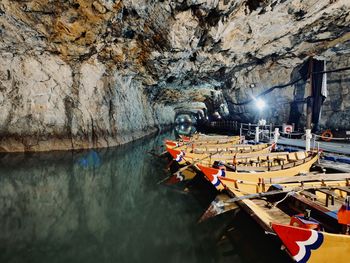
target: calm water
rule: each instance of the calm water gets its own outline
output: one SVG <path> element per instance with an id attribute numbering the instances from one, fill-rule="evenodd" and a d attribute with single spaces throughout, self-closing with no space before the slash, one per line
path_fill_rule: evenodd
<path id="1" fill-rule="evenodd" d="M 156 137 L 144 139 L 124 146 L 106 150 L 87 151 L 76 153 L 66 152 L 46 154 L 24 154 L 0 155 L 0 262 L 205 262 L 246 262 L 232 246 L 224 242 L 221 246 L 216 245 L 224 224 L 216 219 L 209 223 L 198 225 L 196 221 L 204 210 L 192 194 L 185 194 L 163 185 L 157 185 L 158 181 L 168 174 L 163 170 L 167 162 L 155 158 L 147 153 L 150 149 L 160 147 L 165 136 L 169 138 L 170 134 Z"/>

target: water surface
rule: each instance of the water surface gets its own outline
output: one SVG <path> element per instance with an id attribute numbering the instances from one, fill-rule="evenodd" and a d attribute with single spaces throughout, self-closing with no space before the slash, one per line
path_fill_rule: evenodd
<path id="1" fill-rule="evenodd" d="M 242 256 L 240 252 L 246 249 L 234 248 L 230 242 L 220 241 L 225 225 L 221 219 L 215 219 L 199 226 L 196 222 L 204 210 L 202 204 L 193 195 L 156 183 L 169 174 L 164 169 L 168 161 L 155 158 L 147 152 L 151 149 L 160 150 L 163 138 L 173 136 L 165 133 L 164 135 L 144 139 L 117 148 L 74 152 L 61 152 L 41 154 L 0 154 L 0 262 L 162 262 L 257 262 L 256 259 Z"/>
<path id="2" fill-rule="evenodd" d="M 215 250 L 215 239 L 210 240 L 210 236 L 203 228 L 199 232 L 195 223 L 203 210 L 192 196 L 181 193 L 156 183 L 167 175 L 164 169 L 166 161 L 157 159 L 146 153 L 153 148 L 158 148 L 167 134 L 153 138 L 148 138 L 116 148 L 81 152 L 61 152 L 46 154 L 1 154 L 0 179 L 0 262 L 215 262 L 217 258 Z M 214 245 L 214 252 L 207 248 Z"/>

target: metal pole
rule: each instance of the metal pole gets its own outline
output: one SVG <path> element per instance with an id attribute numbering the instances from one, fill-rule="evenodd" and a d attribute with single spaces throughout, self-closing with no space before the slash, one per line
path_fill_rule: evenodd
<path id="1" fill-rule="evenodd" d="M 279 128 L 275 128 L 274 135 L 274 143 L 277 144 L 280 133 L 279 132 Z"/>
<path id="2" fill-rule="evenodd" d="M 312 129 L 306 129 L 305 140 L 305 147 L 306 151 L 310 151 L 310 145 L 312 137 L 311 130 Z"/>
<path id="3" fill-rule="evenodd" d="M 310 94 L 307 94 L 307 101 L 306 120 L 306 129 L 311 129 L 312 118 L 313 100 L 312 87 L 313 89 L 313 59 L 314 58 L 310 57 L 309 66 L 308 72 L 310 80 Z"/>
<path id="4" fill-rule="evenodd" d="M 269 141 L 271 141 L 272 135 L 272 123 L 270 123 L 270 125 L 269 129 L 270 127 L 269 132 Z"/>
<path id="5" fill-rule="evenodd" d="M 258 143 L 259 143 L 259 126 L 257 126 L 255 130 L 256 130 L 255 133 L 255 142 Z"/>
<path id="6" fill-rule="evenodd" d="M 313 144 L 313 148 L 316 148 L 316 134 L 314 137 Z"/>

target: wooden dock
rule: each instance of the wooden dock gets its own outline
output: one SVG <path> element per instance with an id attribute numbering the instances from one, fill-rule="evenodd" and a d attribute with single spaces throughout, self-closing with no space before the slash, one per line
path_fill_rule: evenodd
<path id="1" fill-rule="evenodd" d="M 315 146 L 316 148 L 318 143 L 319 144 L 319 148 L 326 152 L 333 153 L 341 154 L 350 155 L 350 144 L 344 143 L 329 142 L 317 141 Z M 282 137 L 280 137 L 278 141 L 278 144 L 292 146 L 305 149 L 305 140 L 299 139 L 290 139 Z M 311 143 L 311 146 L 313 146 L 313 143 Z"/>
<path id="2" fill-rule="evenodd" d="M 320 163 L 316 164 L 316 166 L 327 169 L 328 168 L 329 168 L 336 171 L 343 173 L 350 173 L 350 164 L 338 162 L 336 162 L 325 160 L 321 160 Z"/>

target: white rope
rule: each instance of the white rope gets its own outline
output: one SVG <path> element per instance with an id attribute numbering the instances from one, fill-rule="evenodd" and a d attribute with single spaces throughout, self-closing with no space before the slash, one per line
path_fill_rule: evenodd
<path id="1" fill-rule="evenodd" d="M 291 191 L 287 193 L 286 196 L 279 201 L 274 203 L 273 206 L 274 207 L 275 207 L 279 204 L 284 201 L 290 196 L 295 194 L 297 192 L 293 191 Z"/>

